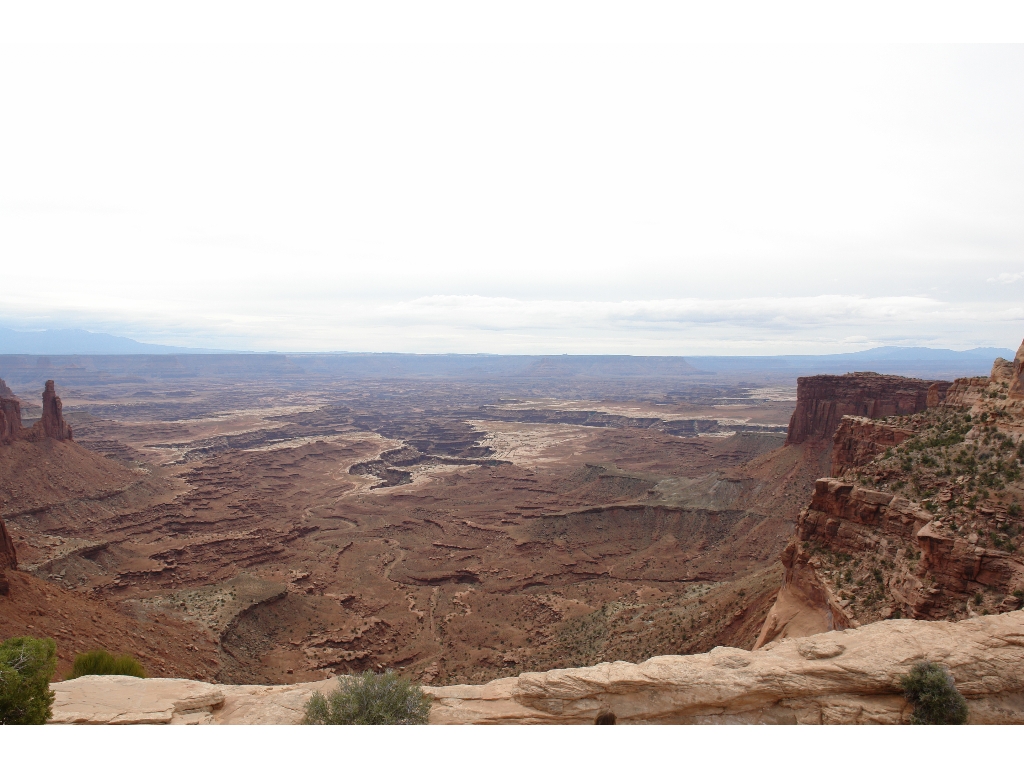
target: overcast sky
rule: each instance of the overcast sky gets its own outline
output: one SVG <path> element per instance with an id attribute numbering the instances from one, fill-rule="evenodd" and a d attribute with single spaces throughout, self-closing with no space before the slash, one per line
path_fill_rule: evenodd
<path id="1" fill-rule="evenodd" d="M 1018 347 L 1024 328 L 1024 46 L 826 45 L 811 48 L 772 30 L 731 35 L 681 11 L 639 11 L 636 4 L 520 4 L 353 3 L 314 12 L 283 2 L 276 12 L 216 4 L 24 4 L 6 8 L 0 34 L 0 325 L 23 329 L 77 327 L 177 345 L 262 350 L 700 354 L 756 354 L 853 351 L 881 344 Z"/>

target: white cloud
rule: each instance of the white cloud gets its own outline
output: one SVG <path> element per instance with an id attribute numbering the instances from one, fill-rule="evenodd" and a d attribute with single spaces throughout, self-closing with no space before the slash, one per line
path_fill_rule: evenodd
<path id="1" fill-rule="evenodd" d="M 1023 279 L 1024 279 L 1024 272 L 1010 273 L 1005 273 L 1005 272 L 998 275 L 998 277 L 992 278 L 988 278 L 988 282 L 998 282 L 1004 284 L 1011 284 Z"/>

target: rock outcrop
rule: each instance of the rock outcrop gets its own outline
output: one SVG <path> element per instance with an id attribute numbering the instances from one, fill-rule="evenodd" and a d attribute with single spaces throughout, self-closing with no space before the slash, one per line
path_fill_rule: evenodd
<path id="1" fill-rule="evenodd" d="M 17 568 L 17 557 L 12 539 L 2 518 L 0 518 L 0 595 L 8 595 L 10 591 L 10 586 L 7 572 Z"/>
<path id="2" fill-rule="evenodd" d="M 1024 342 L 1020 345 L 1014 359 L 1008 395 L 1014 399 L 1024 399 Z"/>
<path id="3" fill-rule="evenodd" d="M 43 436 L 61 441 L 73 439 L 72 430 L 63 419 L 61 399 L 56 395 L 54 381 L 49 379 L 45 384 L 43 395 L 42 416 L 38 422 L 33 426 L 34 430 L 41 432 Z"/>
<path id="4" fill-rule="evenodd" d="M 20 402 L 4 381 L 0 378 L 0 444 L 12 442 L 22 432 L 21 411 Z"/>
<path id="5" fill-rule="evenodd" d="M 890 416 L 916 413 L 939 404 L 945 396 L 951 383 L 871 373 L 852 373 L 839 376 L 827 375 L 798 378 L 797 405 L 790 422 L 786 441 L 787 445 L 799 444 L 809 440 L 831 440 L 843 416 L 860 416 L 874 419 Z"/>
<path id="6" fill-rule="evenodd" d="M 61 441 L 73 441 L 73 431 L 63 418 L 61 399 L 56 394 L 53 380 L 47 380 L 42 396 L 42 417 L 29 429 L 23 428 L 21 418 L 21 403 L 0 378 L 0 444 L 6 444 L 19 440 L 37 441 L 49 438 Z"/>
<path id="7" fill-rule="evenodd" d="M 0 444 L 10 442 L 14 435 L 21 432 L 20 403 L 4 381 L 0 378 Z M 0 520 L 0 595 L 8 595 L 10 587 L 6 572 L 17 568 L 17 560 L 13 542 L 1 517 Z"/>
<path id="8" fill-rule="evenodd" d="M 915 434 L 913 430 L 883 423 L 862 417 L 844 416 L 833 438 L 831 472 L 832 476 L 840 476 L 848 470 L 865 464 L 884 452 L 901 444 Z"/>
<path id="9" fill-rule="evenodd" d="M 305 703 L 314 691 L 326 692 L 336 686 L 336 678 L 291 685 L 237 685 L 215 684 L 186 679 L 160 678 L 143 679 L 125 676 L 86 676 L 50 685 L 55 695 L 52 724 L 297 724 L 303 719 Z"/>
<path id="10" fill-rule="evenodd" d="M 956 380 L 940 408 L 883 421 L 845 417 L 834 437 L 832 472 L 839 477 L 819 479 L 809 506 L 798 518 L 796 539 L 786 551 L 784 586 L 763 627 L 759 642 L 820 631 L 835 619 L 837 603 L 855 624 L 903 615 L 930 620 L 1016 610 L 1024 601 L 1024 562 L 1020 555 L 1021 466 L 1024 462 L 1024 407 L 1008 393 L 1018 363 L 996 360 L 991 376 Z"/>
<path id="11" fill-rule="evenodd" d="M 787 547 L 782 558 L 785 569 L 784 584 L 762 630 L 756 648 L 780 637 L 807 636 L 831 627 L 848 626 L 898 615 L 934 620 L 947 617 L 983 591 L 1006 596 L 1024 587 L 1024 565 L 1009 552 L 980 546 L 963 537 L 956 536 L 921 505 L 894 494 L 861 487 L 833 478 L 819 479 L 809 507 L 798 518 L 796 539 Z M 1019 608 L 1019 601 L 1011 595 L 999 610 Z"/>
<path id="12" fill-rule="evenodd" d="M 855 625 L 830 587 L 819 576 L 815 567 L 811 564 L 809 551 L 798 542 L 791 542 L 779 557 L 785 569 L 783 584 L 754 645 L 755 650 L 773 641 L 789 637 L 804 637 L 830 631 L 848 628 Z"/>
<path id="13" fill-rule="evenodd" d="M 701 655 L 656 657 L 639 664 L 616 662 L 589 667 L 524 674 L 483 684 L 424 688 L 433 700 L 431 724 L 564 724 L 623 723 L 716 724 L 761 723 L 824 724 L 907 724 L 912 708 L 900 692 L 899 677 L 925 659 L 948 667 L 969 706 L 969 722 L 976 724 L 1024 724 L 1024 611 L 951 623 L 896 620 L 799 639 L 785 639 L 756 652 L 721 646 Z M 291 724 L 301 721 L 304 705 L 314 690 L 327 691 L 334 687 L 333 679 L 295 685 L 269 686 L 216 685 L 185 680 L 90 676 L 55 684 L 54 723 Z"/>

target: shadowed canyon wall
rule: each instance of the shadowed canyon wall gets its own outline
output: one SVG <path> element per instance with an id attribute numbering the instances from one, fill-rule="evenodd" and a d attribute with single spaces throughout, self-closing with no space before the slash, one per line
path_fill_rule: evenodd
<path id="1" fill-rule="evenodd" d="M 7 572 L 17 568 L 17 559 L 13 541 L 6 527 L 2 518 L 0 518 L 0 595 L 5 595 L 9 594 L 10 586 Z"/>

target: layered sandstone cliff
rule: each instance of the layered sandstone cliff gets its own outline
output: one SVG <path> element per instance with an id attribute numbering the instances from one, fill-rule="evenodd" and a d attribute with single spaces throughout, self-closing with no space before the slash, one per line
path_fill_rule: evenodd
<path id="1" fill-rule="evenodd" d="M 739 723 L 820 724 L 907 724 L 912 709 L 900 692 L 899 678 L 921 660 L 946 665 L 969 704 L 969 723 L 1024 724 L 1024 611 L 952 623 L 897 620 L 800 639 L 788 639 L 754 652 L 722 646 L 700 655 L 655 657 L 639 664 L 612 662 L 589 667 L 524 674 L 483 684 L 424 688 L 432 699 L 431 724 L 586 724 L 601 723 L 735 724 Z M 314 690 L 326 692 L 334 688 L 334 680 L 283 686 L 231 686 L 185 680 L 90 676 L 55 684 L 54 723 L 278 724 L 300 722 L 305 703 Z"/>
<path id="2" fill-rule="evenodd" d="M 9 442 L 22 430 L 20 414 L 20 403 L 2 378 L 0 381 L 0 445 Z M 0 595 L 8 595 L 10 588 L 7 571 L 16 569 L 17 561 L 13 543 L 1 516 L 0 519 Z"/>
<path id="3" fill-rule="evenodd" d="M 1013 593 L 1024 588 L 1024 564 L 1014 553 L 972 543 L 968 537 L 960 536 L 919 504 L 893 494 L 860 487 L 830 477 L 818 481 L 811 503 L 799 519 L 796 540 L 787 548 L 783 561 L 786 568 L 784 585 L 759 637 L 758 647 L 778 637 L 810 635 L 830 626 L 856 625 L 899 615 L 923 619 L 939 619 L 954 616 L 965 607 L 969 612 L 975 595 L 990 594 L 985 610 L 1016 610 L 1021 602 Z"/>
<path id="4" fill-rule="evenodd" d="M 799 444 L 809 440 L 831 440 L 843 416 L 860 416 L 875 419 L 888 416 L 917 413 L 940 403 L 951 383 L 940 381 L 931 381 L 871 373 L 852 373 L 839 376 L 827 375 L 798 378 L 797 405 L 790 421 L 786 445 Z"/>
<path id="5" fill-rule="evenodd" d="M 0 378 L 0 444 L 10 443 L 22 432 L 21 411 L 20 402 L 4 381 Z"/>
<path id="6" fill-rule="evenodd" d="M 786 575 L 776 603 L 767 618 L 757 645 L 785 636 L 805 636 L 848 621 L 853 626 L 897 616 L 931 619 L 952 619 L 1016 610 L 1024 603 L 1024 483 L 1024 400 L 1009 393 L 1023 365 L 1020 351 L 1014 363 L 996 359 L 991 376 L 956 380 L 940 404 L 929 384 L 928 409 L 914 410 L 921 401 L 908 398 L 906 381 L 884 376 L 904 394 L 881 394 L 881 401 L 902 401 L 910 415 L 892 415 L 888 418 L 844 417 L 834 435 L 831 478 L 819 479 L 808 508 L 799 516 L 796 535 L 782 557 Z M 804 415 L 817 413 L 811 396 Z"/>
<path id="7" fill-rule="evenodd" d="M 10 586 L 7 572 L 17 568 L 17 559 L 13 541 L 2 518 L 0 518 L 0 595 L 7 595 L 10 591 Z"/>
<path id="8" fill-rule="evenodd" d="M 1008 393 L 1011 398 L 1020 399 L 1024 399 L 1024 341 L 1019 347 L 1012 365 L 1011 379 Z"/>
<path id="9" fill-rule="evenodd" d="M 832 476 L 840 476 L 850 469 L 866 464 L 884 452 L 901 444 L 915 434 L 913 430 L 899 426 L 882 423 L 862 417 L 844 416 L 841 421 L 833 439 L 831 470 Z"/>

